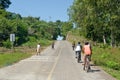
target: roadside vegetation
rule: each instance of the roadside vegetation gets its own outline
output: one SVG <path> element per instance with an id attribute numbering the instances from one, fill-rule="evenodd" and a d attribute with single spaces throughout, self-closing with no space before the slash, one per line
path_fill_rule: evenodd
<path id="1" fill-rule="evenodd" d="M 68 12 L 70 19 L 74 24 L 74 30 L 70 32 L 72 33 L 69 38 L 68 40 L 73 41 L 78 41 L 83 42 L 87 40 L 87 41 L 91 42 L 91 43 L 93 47 L 93 52 L 92 59 L 95 65 L 101 66 L 109 73 L 113 76 L 120 80 L 120 47 L 119 49 L 120 45 L 120 14 L 119 16 L 120 10 L 120 1 L 116 0 L 80 0 L 74 0 L 73 4 L 72 4 L 68 10 Z M 81 40 L 84 39 L 86 40 Z M 68 34 L 70 34 L 69 32 Z"/>
<path id="2" fill-rule="evenodd" d="M 45 21 L 40 19 L 40 16 L 36 17 L 29 16 L 27 17 L 23 17 L 19 14 L 13 13 L 14 12 L 9 12 L 8 13 L 7 8 L 9 8 L 12 3 L 11 0 L 0 0 L 0 67 L 1 67 L 5 66 L 10 65 L 19 61 L 22 59 L 29 57 L 34 54 L 36 53 L 36 46 L 39 42 L 43 51 L 47 46 L 51 45 L 52 42 L 57 39 L 58 35 L 61 36 L 65 37 L 63 38 L 65 39 L 67 32 L 73 27 L 72 22 L 65 22 L 58 20 L 54 21 L 56 22 L 49 21 Z M 10 39 L 10 38 L 10 34 L 15 34 L 15 40 L 12 46 Z M 13 45 L 14 47 L 14 48 L 12 47 Z"/>
<path id="3" fill-rule="evenodd" d="M 120 57 L 119 59 L 120 55 L 120 48 L 117 48 L 107 47 L 103 45 L 98 45 L 100 46 L 95 46 L 93 47 L 93 51 L 92 60 L 94 63 L 95 64 L 98 66 L 102 66 L 105 71 L 106 71 L 114 77 L 118 79 L 119 80 L 120 80 Z"/>
<path id="4" fill-rule="evenodd" d="M 3 67 L 11 65 L 21 60 L 31 56 L 33 54 L 23 53 L 19 52 L 16 52 L 12 53 L 7 53 L 3 54 L 5 53 L 1 54 L 0 55 L 0 67 Z"/>
<path id="5" fill-rule="evenodd" d="M 47 46 L 51 45 L 52 41 L 43 39 L 38 41 L 34 41 L 28 42 L 26 43 L 21 46 L 17 47 L 14 47 L 14 49 L 12 49 L 1 47 L 0 50 L 0 68 L 3 67 L 11 65 L 20 61 L 21 60 L 29 57 L 36 54 L 36 46 L 39 42 L 41 45 L 41 49 L 44 50 Z"/>

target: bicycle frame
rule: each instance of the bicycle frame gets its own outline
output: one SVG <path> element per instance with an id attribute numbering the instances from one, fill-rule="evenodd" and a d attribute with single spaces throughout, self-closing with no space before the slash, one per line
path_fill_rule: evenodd
<path id="1" fill-rule="evenodd" d="M 89 62 L 90 55 L 86 55 L 85 58 L 86 56 L 85 60 L 84 67 L 83 69 L 87 72 L 89 72 L 90 68 L 90 60 Z"/>
<path id="2" fill-rule="evenodd" d="M 82 53 L 77 51 L 76 53 L 77 59 L 78 64 L 81 60 L 81 55 L 80 57 L 81 54 Z"/>

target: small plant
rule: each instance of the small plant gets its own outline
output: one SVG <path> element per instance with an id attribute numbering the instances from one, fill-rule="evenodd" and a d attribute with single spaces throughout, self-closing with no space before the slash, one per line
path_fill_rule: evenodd
<path id="1" fill-rule="evenodd" d="M 3 46 L 7 48 L 11 48 L 12 46 L 11 42 L 8 40 L 3 42 Z"/>
<path id="2" fill-rule="evenodd" d="M 106 61 L 106 63 L 107 67 L 111 68 L 115 70 L 119 70 L 120 68 L 120 67 L 118 63 L 114 61 Z"/>

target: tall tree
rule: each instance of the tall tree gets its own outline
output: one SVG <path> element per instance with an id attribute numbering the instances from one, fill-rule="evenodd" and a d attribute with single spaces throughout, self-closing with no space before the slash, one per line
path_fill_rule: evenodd
<path id="1" fill-rule="evenodd" d="M 10 0 L 0 0 L 0 9 L 4 9 L 8 8 L 11 3 Z"/>
<path id="2" fill-rule="evenodd" d="M 68 13 L 69 11 L 70 20 L 77 24 L 77 27 L 81 27 L 81 28 L 83 32 L 85 37 L 89 38 L 95 41 L 104 42 L 102 41 L 110 43 L 111 41 L 111 44 L 116 43 L 114 42 L 120 43 L 120 40 L 118 40 L 118 35 L 116 34 L 120 34 L 119 30 L 120 20 L 120 0 L 96 0 L 98 1 L 94 0 L 74 0 L 74 1 L 73 5 L 69 8 Z"/>

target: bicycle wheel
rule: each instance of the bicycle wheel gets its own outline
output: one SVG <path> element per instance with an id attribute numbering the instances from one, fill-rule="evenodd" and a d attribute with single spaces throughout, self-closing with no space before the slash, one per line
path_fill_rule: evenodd
<path id="1" fill-rule="evenodd" d="M 80 60 L 79 59 L 79 55 L 77 58 L 77 59 L 78 64 Z"/>
<path id="2" fill-rule="evenodd" d="M 84 65 L 84 68 L 83 69 L 87 72 L 89 72 L 90 68 L 89 60 L 89 56 L 86 56 L 86 61 Z"/>
<path id="3" fill-rule="evenodd" d="M 81 59 L 81 57 L 80 52 L 77 52 L 77 62 L 80 63 Z"/>

